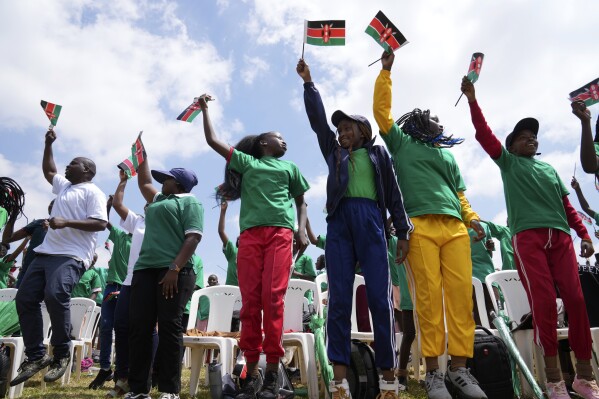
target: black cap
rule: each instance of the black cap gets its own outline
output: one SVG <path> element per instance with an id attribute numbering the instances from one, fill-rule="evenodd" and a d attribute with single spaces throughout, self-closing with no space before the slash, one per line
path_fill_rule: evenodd
<path id="1" fill-rule="evenodd" d="M 521 120 L 516 124 L 512 132 L 506 137 L 505 144 L 505 148 L 509 149 L 517 133 L 524 130 L 532 131 L 536 138 L 538 134 L 539 126 L 539 122 L 534 118 L 529 117 Z"/>
<path id="2" fill-rule="evenodd" d="M 339 123 L 344 119 L 349 119 L 362 124 L 366 125 L 369 131 L 372 132 L 371 126 L 367 118 L 361 115 L 349 115 L 340 110 L 336 110 L 332 115 L 331 120 L 334 126 L 338 127 Z"/>

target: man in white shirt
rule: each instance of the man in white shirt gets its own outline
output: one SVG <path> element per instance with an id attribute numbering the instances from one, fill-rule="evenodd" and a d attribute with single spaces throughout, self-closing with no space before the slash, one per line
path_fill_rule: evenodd
<path id="1" fill-rule="evenodd" d="M 16 304 L 27 358 L 21 365 L 19 374 L 11 382 L 11 386 L 18 385 L 49 365 L 50 367 L 44 378 L 47 383 L 61 378 L 70 363 L 70 303 L 71 291 L 90 264 L 95 252 L 97 233 L 107 227 L 106 197 L 98 187 L 91 182 L 96 172 L 96 166 L 92 160 L 82 157 L 74 158 L 66 168 L 64 176 L 57 174 L 57 169 L 53 157 L 52 144 L 56 139 L 55 131 L 51 130 L 46 133 L 42 167 L 45 178 L 53 187 L 53 193 L 57 195 L 49 220 L 49 229 L 42 244 L 35 249 L 36 256 L 29 266 L 16 297 Z M 51 344 L 53 347 L 53 358 L 47 354 L 43 341 L 42 317 L 40 304 L 43 299 L 49 312 L 52 328 Z"/>

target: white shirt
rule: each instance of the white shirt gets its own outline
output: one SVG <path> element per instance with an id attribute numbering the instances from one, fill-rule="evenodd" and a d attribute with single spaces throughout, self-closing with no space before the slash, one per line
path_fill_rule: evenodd
<path id="1" fill-rule="evenodd" d="M 93 183 L 87 182 L 74 185 L 63 176 L 56 173 L 53 179 L 53 193 L 57 195 L 50 216 L 76 220 L 97 219 L 107 222 L 106 195 Z M 86 268 L 89 268 L 95 252 L 98 232 L 91 232 L 67 227 L 62 229 L 53 229 L 49 228 L 42 244 L 33 250 L 37 253 L 44 254 L 69 256 L 83 261 Z"/>
<path id="2" fill-rule="evenodd" d="M 127 276 L 121 285 L 130 286 L 131 284 L 134 267 L 138 259 L 139 255 L 145 232 L 145 217 L 136 214 L 130 210 L 125 220 L 121 219 L 120 224 L 123 229 L 132 235 L 129 259 L 128 261 Z"/>

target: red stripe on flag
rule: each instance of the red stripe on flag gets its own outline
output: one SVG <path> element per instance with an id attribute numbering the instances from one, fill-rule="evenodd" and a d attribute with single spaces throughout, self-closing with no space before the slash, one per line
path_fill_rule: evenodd
<path id="1" fill-rule="evenodd" d="M 387 28 L 378 20 L 379 19 L 375 17 L 370 24 L 379 34 L 383 34 L 381 33 Z"/>
<path id="2" fill-rule="evenodd" d="M 329 37 L 334 38 L 344 38 L 345 36 L 345 29 L 343 28 L 331 28 L 329 32 Z M 309 37 L 322 38 L 323 36 L 323 29 L 319 29 L 309 28 L 307 30 L 307 36 Z"/>
<path id="3" fill-rule="evenodd" d="M 125 159 L 123 162 L 129 169 L 131 176 L 135 176 L 136 174 L 135 168 L 134 168 L 133 164 L 130 159 Z"/>
<path id="4" fill-rule="evenodd" d="M 140 139 L 137 139 L 135 145 L 136 149 L 135 152 L 135 156 L 137 160 L 137 164 L 140 165 L 144 160 L 144 153 L 143 155 L 144 150 L 143 145 Z"/>
<path id="5" fill-rule="evenodd" d="M 185 113 L 181 119 L 183 121 L 187 121 L 192 115 L 196 110 L 194 109 L 188 108 L 185 112 Z"/>

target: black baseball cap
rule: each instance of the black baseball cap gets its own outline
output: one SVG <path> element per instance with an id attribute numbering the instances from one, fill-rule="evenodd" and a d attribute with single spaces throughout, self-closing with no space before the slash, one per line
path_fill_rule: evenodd
<path id="1" fill-rule="evenodd" d="M 359 123 L 366 125 L 368 129 L 372 132 L 371 126 L 367 118 L 361 115 L 349 115 L 340 110 L 336 110 L 332 115 L 331 120 L 334 126 L 338 127 L 339 123 L 344 119 L 349 119 Z"/>
<path id="2" fill-rule="evenodd" d="M 539 128 L 539 123 L 537 119 L 530 117 L 520 120 L 515 126 L 512 132 L 506 137 L 505 144 L 505 148 L 509 149 L 513 141 L 518 133 L 524 130 L 528 130 L 532 132 L 537 137 Z"/>

